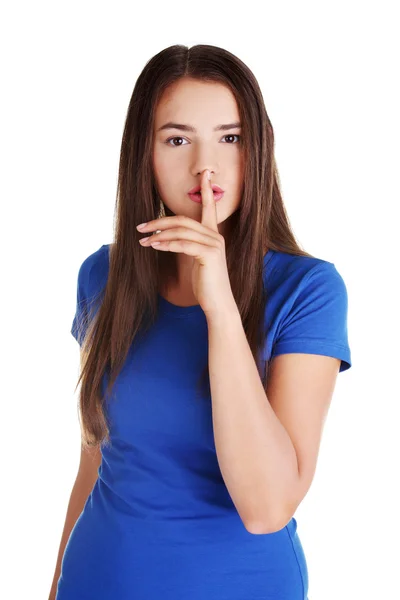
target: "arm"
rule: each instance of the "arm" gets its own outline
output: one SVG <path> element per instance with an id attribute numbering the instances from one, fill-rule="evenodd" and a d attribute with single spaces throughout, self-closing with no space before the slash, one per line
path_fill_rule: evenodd
<path id="1" fill-rule="evenodd" d="M 97 478 L 97 471 L 101 461 L 101 453 L 97 448 L 92 450 L 81 450 L 81 457 L 79 469 L 69 500 L 66 517 L 61 539 L 51 588 L 48 600 L 55 600 L 56 596 L 58 580 L 60 576 L 62 559 L 64 554 L 65 548 L 71 532 L 84 507 L 86 501 L 92 489 Z"/>
<path id="2" fill-rule="evenodd" d="M 278 356 L 271 363 L 267 397 L 245 334 L 237 305 L 223 313 L 207 318 L 209 341 L 209 366 L 214 435 L 218 461 L 226 486 L 246 528 L 253 533 L 278 531 L 287 523 L 309 487 L 314 473 L 323 422 L 333 391 L 334 383 L 341 361 L 331 357 L 308 354 L 290 354 Z"/>

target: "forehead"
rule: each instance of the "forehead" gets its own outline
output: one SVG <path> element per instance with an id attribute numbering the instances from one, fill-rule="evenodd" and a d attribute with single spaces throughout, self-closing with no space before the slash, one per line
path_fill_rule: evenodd
<path id="1" fill-rule="evenodd" d="M 195 126 L 209 123 L 210 127 L 229 120 L 239 120 L 239 113 L 236 100 L 230 88 L 222 84 L 214 82 L 204 82 L 191 79 L 182 79 L 169 86 L 164 92 L 157 106 L 155 115 L 156 127 L 162 125 L 161 121 L 175 120 Z"/>

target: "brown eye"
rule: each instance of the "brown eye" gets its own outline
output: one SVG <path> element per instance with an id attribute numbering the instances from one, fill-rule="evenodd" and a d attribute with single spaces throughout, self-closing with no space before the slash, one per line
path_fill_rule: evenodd
<path id="1" fill-rule="evenodd" d="M 240 136 L 235 134 L 229 134 L 223 137 L 226 138 L 233 138 L 235 137 L 240 138 Z"/>
<path id="2" fill-rule="evenodd" d="M 172 137 L 168 139 L 167 139 L 165 143 L 169 145 L 171 145 L 168 143 L 172 140 L 181 140 L 185 139 L 180 136 L 174 136 L 176 137 Z M 172 144 L 173 145 L 171 146 L 177 147 L 182 145 L 184 144 L 177 144 L 179 145 Z"/>

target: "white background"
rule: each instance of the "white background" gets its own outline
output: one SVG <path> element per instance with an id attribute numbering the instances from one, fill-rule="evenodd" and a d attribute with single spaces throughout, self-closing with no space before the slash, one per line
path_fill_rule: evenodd
<path id="1" fill-rule="evenodd" d="M 226 48 L 244 61 L 257 77 L 276 136 L 276 153 L 284 199 L 295 234 L 306 251 L 334 263 L 346 282 L 349 299 L 348 327 L 353 367 L 340 375 L 324 431 L 314 483 L 295 515 L 309 570 L 309 600 L 392 599 L 398 592 L 398 456 L 399 353 L 398 284 L 399 123 L 398 30 L 394 2 L 280 2 L 247 2 L 239 5 L 217 2 L 188 3 L 80 2 L 11 2 L 1 8 L 1 67 L 2 328 L 2 458 L 1 531 L 2 571 L 0 595 L 8 600 L 48 598 L 70 492 L 78 469 L 80 439 L 75 386 L 79 372 L 79 347 L 70 332 L 75 309 L 77 273 L 82 260 L 105 243 L 111 243 L 120 145 L 125 116 L 135 81 L 148 59 L 169 45 L 206 43 Z"/>

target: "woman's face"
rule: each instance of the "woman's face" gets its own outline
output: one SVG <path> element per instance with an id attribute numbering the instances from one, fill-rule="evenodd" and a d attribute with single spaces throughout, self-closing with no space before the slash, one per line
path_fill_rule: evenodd
<path id="1" fill-rule="evenodd" d="M 169 87 L 164 93 L 156 109 L 154 130 L 153 163 L 157 186 L 163 203 L 176 215 L 186 215 L 200 222 L 201 218 L 202 205 L 191 200 L 187 192 L 196 185 L 200 185 L 201 175 L 206 168 L 211 171 L 211 184 L 216 184 L 224 190 L 224 195 L 216 204 L 218 225 L 222 223 L 236 211 L 240 205 L 243 189 L 243 153 L 241 143 L 241 128 L 236 126 L 224 130 L 214 131 L 217 126 L 238 123 L 240 119 L 236 101 L 230 89 L 219 83 L 206 83 L 191 79 L 182 79 Z M 179 125 L 191 127 L 195 130 L 183 130 Z M 159 129 L 171 122 L 176 126 Z M 224 226 L 219 227 L 219 232 L 224 235 Z"/>

